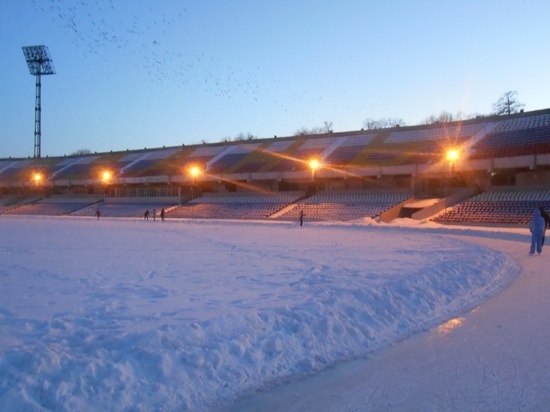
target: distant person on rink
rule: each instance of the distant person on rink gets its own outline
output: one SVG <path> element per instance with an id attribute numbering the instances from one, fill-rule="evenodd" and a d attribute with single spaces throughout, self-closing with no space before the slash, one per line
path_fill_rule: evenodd
<path id="1" fill-rule="evenodd" d="M 95 214 L 98 220 L 100 218 L 101 214 L 100 210 L 98 209 L 100 208 L 97 208 Z"/>
<path id="2" fill-rule="evenodd" d="M 550 228 L 550 218 L 549 214 L 545 211 L 543 206 L 542 205 L 539 209 L 543 218 L 545 222 L 545 232 L 546 230 L 546 229 Z M 542 246 L 544 246 L 545 240 L 545 233 L 542 238 Z"/>
<path id="3" fill-rule="evenodd" d="M 304 217 L 305 215 L 303 210 L 301 210 L 299 216 L 300 226 L 303 226 Z"/>
<path id="4" fill-rule="evenodd" d="M 533 217 L 532 217 L 529 225 L 529 229 L 532 235 L 531 238 L 531 245 L 529 254 L 533 256 L 535 249 L 540 256 L 542 249 L 542 239 L 544 235 L 546 224 L 544 219 L 541 215 L 540 209 L 535 209 Z"/>
<path id="5" fill-rule="evenodd" d="M 148 220 L 149 216 L 149 210 L 146 210 L 144 214 L 144 220 Z"/>
<path id="6" fill-rule="evenodd" d="M 156 209 L 153 209 L 153 213 L 152 211 L 153 217 L 154 222 L 156 219 Z"/>
<path id="7" fill-rule="evenodd" d="M 164 221 L 165 216 L 165 212 L 164 208 L 162 208 L 160 213 L 161 221 Z"/>

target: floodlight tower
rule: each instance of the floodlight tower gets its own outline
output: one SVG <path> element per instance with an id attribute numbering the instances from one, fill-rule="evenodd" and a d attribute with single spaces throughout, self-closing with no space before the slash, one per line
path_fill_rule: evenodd
<path id="1" fill-rule="evenodd" d="M 32 46 L 22 47 L 25 58 L 31 75 L 37 76 L 36 77 L 35 117 L 34 144 L 34 157 L 41 158 L 41 76 L 55 74 L 55 69 L 47 47 L 42 45 L 39 46 Z"/>

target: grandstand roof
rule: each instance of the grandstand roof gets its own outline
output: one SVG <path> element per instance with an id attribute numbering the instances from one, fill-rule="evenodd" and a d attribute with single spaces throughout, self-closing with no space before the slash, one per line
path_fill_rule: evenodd
<path id="1" fill-rule="evenodd" d="M 138 178 L 184 174 L 182 170 L 187 164 L 199 164 L 210 174 L 238 174 L 304 172 L 308 170 L 307 159 L 315 157 L 334 168 L 348 169 L 401 167 L 407 165 L 428 165 L 438 161 L 449 146 L 463 146 L 468 159 L 479 160 L 502 157 L 550 154 L 550 109 L 503 116 L 491 116 L 454 122 L 370 130 L 362 130 L 314 135 L 304 135 L 184 146 L 164 147 L 117 152 L 97 153 L 45 158 L 0 158 L 0 182 L 25 180 L 30 171 L 38 169 L 44 171 L 49 179 L 73 180 L 94 178 L 100 169 L 109 168 L 117 177 Z"/>

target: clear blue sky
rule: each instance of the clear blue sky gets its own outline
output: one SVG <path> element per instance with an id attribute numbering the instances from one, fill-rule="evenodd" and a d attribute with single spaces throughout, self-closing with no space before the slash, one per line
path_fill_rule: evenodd
<path id="1" fill-rule="evenodd" d="M 21 46 L 48 45 L 57 73 L 42 78 L 42 155 L 59 156 L 83 149 L 100 152 L 220 141 L 246 132 L 261 137 L 293 135 L 298 129 L 322 126 L 325 121 L 332 122 L 334 131 L 360 130 L 365 119 L 402 118 L 409 126 L 441 111 L 489 114 L 501 94 L 514 89 L 527 111 L 550 108 L 550 4 L 549 0 L 379 1 L 355 0 L 330 1 L 320 0 L 192 0 L 0 0 L 0 49 L 2 65 L 0 84 L 0 158 L 33 156 L 34 146 L 34 118 L 35 78 L 29 74 Z"/>

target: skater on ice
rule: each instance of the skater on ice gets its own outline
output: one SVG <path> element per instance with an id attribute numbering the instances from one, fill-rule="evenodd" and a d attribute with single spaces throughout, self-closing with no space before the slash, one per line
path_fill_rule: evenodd
<path id="1" fill-rule="evenodd" d="M 543 218 L 545 222 L 545 232 L 547 228 L 550 228 L 550 217 L 548 213 L 545 210 L 543 206 L 542 205 L 539 209 Z M 542 246 L 544 246 L 545 242 L 545 234 L 543 234 L 542 241 Z"/>
<path id="2" fill-rule="evenodd" d="M 529 225 L 529 229 L 531 233 L 531 245 L 529 254 L 533 255 L 535 251 L 540 255 L 542 250 L 542 239 L 545 233 L 546 223 L 544 219 L 541 215 L 540 209 L 535 209 L 533 217 L 532 217 Z"/>

